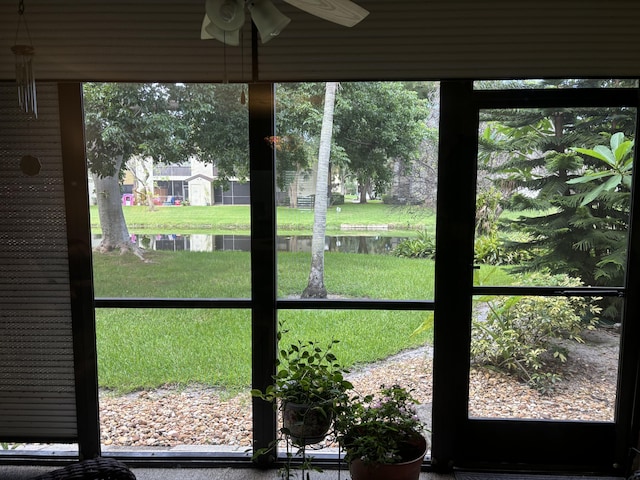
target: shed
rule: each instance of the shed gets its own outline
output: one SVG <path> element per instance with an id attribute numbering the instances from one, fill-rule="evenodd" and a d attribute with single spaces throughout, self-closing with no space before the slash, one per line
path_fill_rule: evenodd
<path id="1" fill-rule="evenodd" d="M 190 205 L 197 206 L 209 206 L 213 204 L 213 178 L 203 174 L 197 174 L 185 179 L 188 184 L 188 200 Z"/>

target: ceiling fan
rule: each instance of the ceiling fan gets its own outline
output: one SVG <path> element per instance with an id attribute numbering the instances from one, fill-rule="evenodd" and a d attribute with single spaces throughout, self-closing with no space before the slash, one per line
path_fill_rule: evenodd
<path id="1" fill-rule="evenodd" d="M 201 33 L 201 39 L 216 39 L 228 45 L 237 46 L 240 42 L 240 31 L 245 21 L 245 5 L 249 11 L 252 20 L 259 32 L 262 43 L 266 43 L 281 32 L 292 21 L 274 6 L 271 0 L 206 0 L 206 13 L 202 24 Z M 282 0 L 310 14 L 334 23 L 349 27 L 354 26 L 367 16 L 369 12 L 350 0 Z"/>

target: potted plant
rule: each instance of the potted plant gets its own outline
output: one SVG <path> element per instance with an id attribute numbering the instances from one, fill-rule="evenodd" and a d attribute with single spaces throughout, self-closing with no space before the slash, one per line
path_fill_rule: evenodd
<path id="1" fill-rule="evenodd" d="M 274 403 L 274 407 L 281 410 L 283 425 L 280 431 L 288 437 L 294 445 L 301 446 L 317 443 L 324 439 L 331 426 L 337 408 L 348 399 L 347 391 L 352 388 L 352 384 L 343 378 L 346 371 L 339 363 L 331 350 L 339 340 L 332 340 L 326 345 L 313 341 L 298 341 L 280 349 L 280 353 L 277 362 L 277 373 L 273 376 L 274 383 L 266 388 L 264 392 L 252 389 L 252 395 Z M 281 329 L 278 334 L 278 343 L 287 331 Z"/>
<path id="2" fill-rule="evenodd" d="M 418 403 L 407 390 L 398 385 L 382 386 L 379 395 L 355 396 L 341 409 L 336 419 L 337 440 L 345 452 L 345 460 L 348 462 L 352 480 L 418 480 L 423 460 L 427 450 L 427 441 L 422 432 L 424 428 L 416 413 L 415 405 Z"/>

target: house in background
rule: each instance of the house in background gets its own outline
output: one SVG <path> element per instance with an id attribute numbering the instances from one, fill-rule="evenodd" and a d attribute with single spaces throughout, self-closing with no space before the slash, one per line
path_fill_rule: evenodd
<path id="1" fill-rule="evenodd" d="M 181 164 L 155 164 L 150 160 L 136 160 L 130 161 L 121 185 L 122 194 L 134 194 L 136 204 L 145 204 L 148 192 L 152 192 L 153 200 L 156 205 L 172 206 L 186 204 L 196 206 L 210 206 L 215 204 L 226 205 L 249 205 L 249 183 L 233 179 L 229 180 L 225 186 L 214 186 L 217 178 L 217 170 L 214 165 L 201 162 L 196 158 L 191 158 L 189 162 Z"/>
<path id="2" fill-rule="evenodd" d="M 145 195 L 147 191 L 152 191 L 153 201 L 159 205 L 180 205 L 181 202 L 188 198 L 189 192 L 188 193 L 186 178 L 191 175 L 193 159 L 189 163 L 170 165 L 151 165 L 148 170 L 151 174 L 142 178 L 138 177 L 138 181 L 134 188 L 135 192 Z"/>

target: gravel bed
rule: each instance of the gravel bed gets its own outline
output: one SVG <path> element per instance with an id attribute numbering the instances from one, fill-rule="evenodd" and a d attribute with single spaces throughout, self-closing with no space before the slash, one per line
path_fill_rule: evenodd
<path id="1" fill-rule="evenodd" d="M 167 388 L 150 391 L 142 391 L 122 396 L 101 392 L 100 407 L 102 443 L 107 446 L 147 447 L 175 447 L 181 445 L 222 445 L 240 447 L 251 447 L 251 399 L 248 392 L 229 398 L 215 389 L 200 387 L 191 387 L 183 389 Z M 581 345 L 574 342 L 566 345 L 569 350 L 569 359 L 563 369 L 563 379 L 551 394 L 541 395 L 509 376 L 484 369 L 472 369 L 470 375 L 469 416 L 484 417 L 603 421 L 612 421 L 614 412 L 619 335 L 614 331 L 599 330 L 585 334 L 586 343 Z M 383 361 L 354 370 L 349 376 L 356 390 L 363 394 L 376 392 L 382 384 L 397 383 L 413 390 L 414 395 L 421 403 L 419 413 L 428 426 L 431 418 L 432 352 L 429 347 L 399 354 Z"/>

